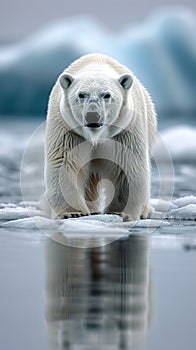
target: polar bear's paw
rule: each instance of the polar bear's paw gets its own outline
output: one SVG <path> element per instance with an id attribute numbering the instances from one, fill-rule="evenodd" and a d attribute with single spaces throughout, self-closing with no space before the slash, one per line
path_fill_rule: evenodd
<path id="1" fill-rule="evenodd" d="M 131 215 L 124 212 L 111 212 L 106 214 L 116 215 L 120 216 L 123 220 L 124 221 L 137 221 L 138 219 L 138 217 L 134 217 Z"/>
<path id="2" fill-rule="evenodd" d="M 86 216 L 90 215 L 88 213 L 76 212 L 66 212 L 61 215 L 61 219 L 75 218 L 84 217 L 82 216 Z"/>
<path id="3" fill-rule="evenodd" d="M 149 206 L 145 206 L 142 213 L 140 217 L 141 219 L 145 219 L 148 218 L 149 215 L 153 213 L 153 208 Z"/>

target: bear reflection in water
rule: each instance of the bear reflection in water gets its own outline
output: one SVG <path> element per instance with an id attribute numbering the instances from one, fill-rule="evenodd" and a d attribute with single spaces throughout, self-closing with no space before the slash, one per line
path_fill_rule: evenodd
<path id="1" fill-rule="evenodd" d="M 134 349 L 144 341 L 151 317 L 151 291 L 149 253 L 149 245 L 148 238 L 143 236 L 132 236 L 102 247 L 87 249 L 69 247 L 52 241 L 46 242 L 46 319 L 48 340 L 52 349 Z"/>

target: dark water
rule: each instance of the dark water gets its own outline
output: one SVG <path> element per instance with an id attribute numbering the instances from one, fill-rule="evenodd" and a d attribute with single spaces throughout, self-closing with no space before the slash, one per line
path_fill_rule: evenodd
<path id="1" fill-rule="evenodd" d="M 51 349 L 96 350 L 130 349 L 155 350 L 194 350 L 196 346 L 196 251 L 195 240 L 196 228 L 185 223 L 156 230 L 152 235 L 146 235 L 141 229 L 136 233 L 99 248 L 74 248 L 54 242 L 38 231 L 0 229 L 0 350 L 47 350 Z M 28 123 L 21 128 L 21 124 L 12 123 L 7 129 L 2 126 L 1 133 L 9 146 L 8 152 L 0 152 L 0 202 L 18 203 L 21 199 L 19 170 L 23 147 L 22 140 L 34 130 L 35 124 Z M 175 177 L 174 198 L 195 194 L 195 168 L 193 164 L 176 164 L 175 169 Z M 154 168 L 152 186 L 153 198 L 158 195 L 158 175 Z M 15 135 L 14 143 L 12 136 L 9 142 L 9 135 Z"/>
<path id="2" fill-rule="evenodd" d="M 37 233 L 6 232 L 1 230 L 0 241 L 0 273 L 1 279 L 0 318 L 1 331 L 0 342 L 0 349 L 7 350 L 18 349 L 22 350 L 47 349 L 123 349 L 176 350 L 195 349 L 196 343 L 196 334 L 195 330 L 196 318 L 196 276 L 195 272 L 196 260 L 196 251 L 185 249 L 181 246 L 172 249 L 154 246 L 152 237 L 148 237 L 141 234 L 117 241 L 103 247 L 88 249 L 71 248 L 57 243 Z"/>

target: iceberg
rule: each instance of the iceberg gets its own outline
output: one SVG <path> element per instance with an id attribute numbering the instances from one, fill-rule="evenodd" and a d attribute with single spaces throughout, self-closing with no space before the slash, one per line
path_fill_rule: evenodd
<path id="1" fill-rule="evenodd" d="M 0 115 L 35 115 L 39 116 L 46 113 L 48 97 L 51 89 L 60 72 L 73 61 L 82 55 L 91 51 L 100 51 L 104 44 L 105 30 L 95 20 L 85 16 L 81 16 L 68 20 L 56 22 L 39 31 L 23 42 L 8 48 L 0 50 L 0 78 L 1 84 Z"/>
<path id="2" fill-rule="evenodd" d="M 195 66 L 196 58 L 196 51 L 195 40 L 192 36 L 196 26 L 195 16 L 192 12 L 185 8 L 178 8 L 173 7 L 169 8 L 166 7 L 155 14 L 147 21 L 133 30 L 124 33 L 122 48 L 123 47 L 126 59 L 126 64 L 133 69 L 136 74 L 141 80 L 151 93 L 156 106 L 163 115 L 172 114 L 194 113 L 196 105 L 194 99 L 195 94 L 196 70 Z"/>
<path id="3" fill-rule="evenodd" d="M 192 117 L 196 110 L 196 101 L 195 97 L 196 89 L 196 49 L 194 33 L 196 25 L 194 13 L 187 8 L 171 7 L 157 12 L 142 23 L 123 30 L 116 34 L 110 31 L 93 18 L 86 16 L 79 16 L 53 23 L 42 29 L 21 43 L 9 46 L 6 48 L 0 47 L 0 86 L 1 90 L 0 103 L 0 115 L 45 115 L 49 93 L 57 77 L 66 66 L 81 55 L 92 52 L 98 52 L 109 55 L 125 64 L 135 73 L 151 94 L 159 113 L 163 115 L 165 120 L 169 115 L 171 120 L 178 114 Z"/>

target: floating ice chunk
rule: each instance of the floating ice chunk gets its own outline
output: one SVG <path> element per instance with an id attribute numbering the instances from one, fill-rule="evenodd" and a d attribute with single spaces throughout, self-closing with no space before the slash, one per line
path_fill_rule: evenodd
<path id="1" fill-rule="evenodd" d="M 170 201 L 168 201 L 160 199 L 153 199 L 153 197 L 150 201 L 151 204 L 155 210 L 160 212 L 164 212 L 170 209 L 174 209 L 177 208 L 177 205 L 176 205 Z"/>
<path id="2" fill-rule="evenodd" d="M 42 229 L 53 230 L 59 228 L 59 221 L 57 220 L 53 220 L 38 216 L 34 216 L 36 217 L 20 219 L 16 220 L 12 220 L 1 224 L 1 227 L 9 228 L 30 229 L 28 230 Z"/>
<path id="3" fill-rule="evenodd" d="M 172 210 L 168 212 L 167 217 L 170 218 L 185 220 L 196 220 L 196 204 L 188 204 L 188 205 L 175 209 Z"/>
<path id="4" fill-rule="evenodd" d="M 29 217 L 30 216 L 32 217 L 37 216 L 46 217 L 45 213 L 41 210 L 36 209 L 33 207 L 26 207 L 26 209 Z"/>
<path id="5" fill-rule="evenodd" d="M 54 220 L 46 218 L 41 210 L 38 210 L 33 207 L 14 207 L 11 202 L 7 204 L 1 203 L 6 206 L 0 210 L 0 220 L 10 220 L 10 221 L 1 223 L 1 227 L 27 229 L 37 229 L 50 231 L 58 229 L 58 232 L 62 232 L 63 235 L 78 235 L 82 234 L 82 237 L 86 236 L 105 234 L 109 237 L 116 236 L 120 236 L 135 228 L 152 228 L 170 226 L 171 224 L 170 219 L 189 220 L 195 222 L 196 218 L 196 196 L 187 196 L 183 198 L 176 199 L 172 202 L 158 199 L 152 199 L 150 204 L 157 208 L 153 213 L 151 218 L 144 220 L 123 222 L 121 217 L 117 215 L 100 214 L 63 220 Z M 27 202 L 28 205 L 33 204 L 37 206 L 38 202 Z"/>
<path id="6" fill-rule="evenodd" d="M 28 215 L 27 210 L 25 208 L 21 208 L 17 207 L 15 208 L 8 208 L 0 209 L 0 220 L 13 220 L 22 218 L 26 218 Z"/>
<path id="7" fill-rule="evenodd" d="M 92 235 L 102 233 L 117 235 L 126 233 L 128 231 L 124 228 L 116 228 L 111 225 L 111 227 L 107 227 L 107 223 L 111 223 L 111 217 L 109 221 L 106 218 L 107 215 L 104 215 L 105 222 L 97 219 L 93 220 L 94 216 L 90 217 L 70 219 L 58 220 L 54 220 L 46 218 L 40 216 L 28 217 L 8 221 L 1 224 L 1 227 L 12 228 L 28 229 L 33 230 L 37 229 L 44 230 L 54 230 L 58 229 L 58 231 L 64 234 L 73 233 L 77 234 L 80 233 L 87 233 L 87 234 L 91 233 Z M 113 218 L 114 222 L 117 222 L 116 215 L 109 215 Z M 103 215 L 100 215 L 102 220 L 103 220 Z M 118 222 L 120 226 L 120 219 Z"/>
<path id="8" fill-rule="evenodd" d="M 20 203 L 19 201 L 19 206 L 26 207 L 32 207 L 41 209 L 40 208 L 40 202 L 38 201 L 21 201 Z"/>
<path id="9" fill-rule="evenodd" d="M 12 203 L 0 203 L 0 207 L 1 209 L 10 208 L 16 208 L 16 204 Z"/>
<path id="10" fill-rule="evenodd" d="M 30 209 L 19 207 L 13 208 L 7 207 L 9 208 L 0 209 L 0 220 L 14 220 L 19 219 L 26 218 L 29 216 L 44 216 L 44 214 L 42 211 L 34 209 Z"/>
<path id="11" fill-rule="evenodd" d="M 191 196 L 187 196 L 185 197 L 179 198 L 173 201 L 173 204 L 177 206 L 178 207 L 182 207 L 186 206 L 190 204 L 196 204 L 196 197 L 192 195 Z"/>
<path id="12" fill-rule="evenodd" d="M 158 211 L 153 211 L 152 215 L 151 213 L 151 218 L 154 220 L 164 220 L 166 216 L 167 211 L 162 211 L 164 212 Z"/>

